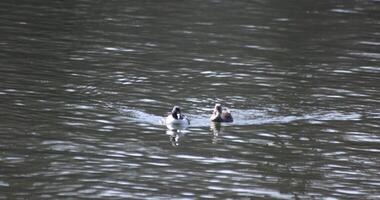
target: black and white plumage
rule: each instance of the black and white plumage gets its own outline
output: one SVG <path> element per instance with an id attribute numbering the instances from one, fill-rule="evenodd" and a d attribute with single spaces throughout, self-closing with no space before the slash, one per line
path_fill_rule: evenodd
<path id="1" fill-rule="evenodd" d="M 187 117 L 181 113 L 181 110 L 179 106 L 174 106 L 171 113 L 165 118 L 165 123 L 168 127 L 168 125 L 181 126 L 186 126 L 190 124 L 190 123 Z"/>

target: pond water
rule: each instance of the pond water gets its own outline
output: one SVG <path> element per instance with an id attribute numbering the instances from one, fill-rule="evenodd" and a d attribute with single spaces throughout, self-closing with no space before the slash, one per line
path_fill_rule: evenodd
<path id="1" fill-rule="evenodd" d="M 0 199 L 65 199 L 69 198 L 112 199 L 380 199 L 380 194 L 380 0 L 319 1 L 239 0 L 152 1 L 84 0 L 72 1 L 2 0 L 0 7 Z M 179 106 L 192 122 L 186 130 L 170 130 L 159 121 L 175 106 Z M 221 103 L 230 109 L 234 117 L 234 124 L 210 124 L 209 118 L 215 103 Z"/>

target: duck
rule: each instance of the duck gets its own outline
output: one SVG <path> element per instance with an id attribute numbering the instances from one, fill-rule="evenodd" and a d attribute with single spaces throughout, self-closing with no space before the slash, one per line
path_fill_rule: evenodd
<path id="1" fill-rule="evenodd" d="M 171 112 L 164 120 L 166 126 L 171 127 L 175 127 L 173 128 L 180 127 L 182 128 L 187 126 L 190 125 L 190 121 L 186 116 L 181 113 L 181 108 L 178 106 L 174 106 Z"/>
<path id="2" fill-rule="evenodd" d="M 210 118 L 210 121 L 215 122 L 233 122 L 233 118 L 231 113 L 228 108 L 225 108 L 223 109 L 221 104 L 217 103 L 214 108 L 213 113 Z"/>

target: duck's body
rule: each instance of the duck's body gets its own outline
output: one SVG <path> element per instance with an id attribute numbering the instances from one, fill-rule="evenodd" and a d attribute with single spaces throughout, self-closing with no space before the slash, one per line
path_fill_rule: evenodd
<path id="1" fill-rule="evenodd" d="M 178 106 L 174 106 L 172 111 L 165 119 L 165 125 L 172 127 L 174 126 L 174 127 L 178 126 L 182 127 L 184 126 L 188 126 L 190 123 L 186 116 L 182 114 L 180 108 Z"/>
<path id="2" fill-rule="evenodd" d="M 233 122 L 233 118 L 231 113 L 228 108 L 222 109 L 222 108 L 221 104 L 216 104 L 214 109 L 213 113 L 210 118 L 210 121 L 215 122 Z"/>
<path id="3" fill-rule="evenodd" d="M 188 119 L 184 116 L 184 118 L 182 119 L 176 119 L 170 115 L 168 116 L 167 116 L 165 120 L 165 124 L 169 126 L 170 125 L 189 125 L 189 123 Z"/>

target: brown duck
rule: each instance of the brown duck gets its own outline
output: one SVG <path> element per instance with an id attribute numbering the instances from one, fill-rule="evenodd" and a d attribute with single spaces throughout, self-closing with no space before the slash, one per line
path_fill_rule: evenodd
<path id="1" fill-rule="evenodd" d="M 210 120 L 213 122 L 233 122 L 233 118 L 231 114 L 231 113 L 228 108 L 223 109 L 221 105 L 222 104 L 215 104 L 214 111 L 213 109 L 213 114 L 211 115 Z"/>

